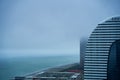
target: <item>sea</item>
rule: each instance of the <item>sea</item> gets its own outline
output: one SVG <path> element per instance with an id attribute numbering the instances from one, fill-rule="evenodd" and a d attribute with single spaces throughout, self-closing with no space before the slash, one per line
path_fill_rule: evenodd
<path id="1" fill-rule="evenodd" d="M 24 76 L 24 75 L 39 71 L 50 68 L 63 65 L 74 63 L 79 62 L 79 56 L 77 55 L 57 55 L 55 56 L 34 56 L 18 57 L 12 57 L 4 58 L 0 59 L 0 80 L 11 80 L 13 77 L 18 76 Z"/>

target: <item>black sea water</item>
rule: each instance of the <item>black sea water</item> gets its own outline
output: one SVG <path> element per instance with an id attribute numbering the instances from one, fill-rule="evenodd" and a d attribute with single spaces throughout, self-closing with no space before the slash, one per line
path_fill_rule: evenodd
<path id="1" fill-rule="evenodd" d="M 75 55 L 63 55 L 59 56 L 44 56 L 40 57 L 42 56 L 34 57 L 22 57 L 6 58 L 0 59 L 0 80 L 9 80 L 14 77 L 16 76 L 20 76 L 28 74 L 33 72 L 38 71 L 52 67 L 59 66 L 59 65 L 63 65 L 72 63 L 79 62 L 79 56 Z"/>

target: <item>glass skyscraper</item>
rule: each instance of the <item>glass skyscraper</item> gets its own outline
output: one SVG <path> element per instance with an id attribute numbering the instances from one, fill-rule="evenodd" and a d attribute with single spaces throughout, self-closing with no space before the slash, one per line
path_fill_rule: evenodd
<path id="1" fill-rule="evenodd" d="M 120 72 L 120 17 L 114 17 L 100 24 L 98 24 L 98 25 L 94 30 L 90 36 L 87 43 L 85 55 L 84 66 L 84 80 L 120 80 L 119 76 Z"/>

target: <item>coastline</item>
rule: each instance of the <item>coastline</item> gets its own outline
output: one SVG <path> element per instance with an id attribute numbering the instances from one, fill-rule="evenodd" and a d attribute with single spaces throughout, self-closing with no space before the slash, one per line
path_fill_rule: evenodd
<path id="1" fill-rule="evenodd" d="M 43 69 L 39 71 L 37 71 L 30 73 L 26 74 L 23 76 L 18 76 L 14 77 L 14 79 L 11 80 L 17 80 L 15 78 L 31 78 L 37 75 L 39 75 L 44 73 L 48 73 L 51 72 L 49 73 L 54 72 L 66 72 L 64 71 L 72 67 L 80 65 L 79 64 L 79 62 L 76 62 L 74 63 L 62 65 L 58 65 L 54 67 L 51 67 Z"/>

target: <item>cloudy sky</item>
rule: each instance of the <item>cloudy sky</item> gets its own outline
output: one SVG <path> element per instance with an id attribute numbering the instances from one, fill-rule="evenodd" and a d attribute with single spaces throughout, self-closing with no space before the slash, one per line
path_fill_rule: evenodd
<path id="1" fill-rule="evenodd" d="M 119 5 L 120 1 L 118 0 L 0 0 L 0 51 L 1 57 L 14 56 L 20 56 L 41 55 L 49 55 L 68 54 L 66 55 L 72 54 L 79 55 L 79 50 L 80 38 L 84 37 L 88 37 L 93 29 L 97 26 L 97 24 L 105 20 L 114 16 L 119 16 L 120 14 L 120 7 Z"/>

